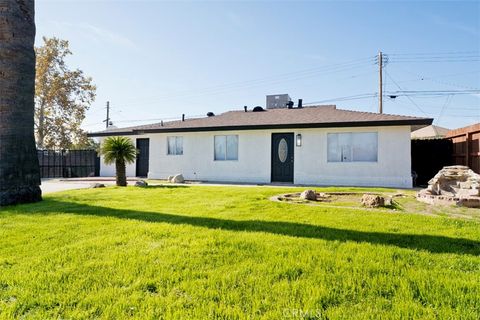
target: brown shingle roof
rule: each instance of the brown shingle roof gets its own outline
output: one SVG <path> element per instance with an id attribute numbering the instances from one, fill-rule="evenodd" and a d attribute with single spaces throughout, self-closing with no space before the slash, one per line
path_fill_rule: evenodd
<path id="1" fill-rule="evenodd" d="M 428 125 L 432 123 L 433 119 L 427 118 L 354 111 L 337 109 L 333 104 L 326 106 L 319 106 L 289 109 L 285 108 L 277 109 L 269 109 L 260 112 L 229 111 L 216 116 L 201 118 L 190 119 L 160 123 L 124 128 L 117 128 L 88 134 L 92 137 L 101 136 L 142 134 L 144 133 L 165 132 L 210 131 L 288 128 L 344 127 L 373 126 L 410 125 Z"/>

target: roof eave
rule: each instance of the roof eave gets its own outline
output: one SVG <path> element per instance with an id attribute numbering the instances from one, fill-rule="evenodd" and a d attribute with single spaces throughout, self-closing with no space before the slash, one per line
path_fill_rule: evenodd
<path id="1" fill-rule="evenodd" d="M 120 136 L 129 135 L 141 135 L 149 133 L 164 133 L 187 132 L 225 131 L 240 130 L 254 130 L 277 129 L 297 129 L 320 128 L 345 127 L 358 127 L 381 126 L 396 126 L 409 125 L 414 126 L 425 125 L 432 125 L 433 119 L 429 118 L 420 118 L 418 119 L 392 120 L 372 121 L 331 122 L 319 123 L 268 124 L 264 125 L 248 125 L 226 126 L 197 127 L 181 128 L 166 128 L 144 129 L 134 129 L 130 131 L 103 132 L 91 133 L 86 134 L 89 137 Z"/>

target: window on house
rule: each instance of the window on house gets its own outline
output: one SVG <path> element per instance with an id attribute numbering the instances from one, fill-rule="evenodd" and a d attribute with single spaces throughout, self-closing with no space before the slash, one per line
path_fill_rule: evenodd
<path id="1" fill-rule="evenodd" d="M 170 155 L 183 155 L 183 137 L 179 136 L 172 136 L 167 138 L 168 149 L 167 154 Z"/>
<path id="2" fill-rule="evenodd" d="M 214 160 L 238 160 L 238 135 L 225 135 L 221 136 L 214 136 Z"/>
<path id="3" fill-rule="evenodd" d="M 360 132 L 358 133 L 329 133 L 327 136 L 327 162 L 377 162 L 378 158 L 378 134 L 375 132 Z"/>

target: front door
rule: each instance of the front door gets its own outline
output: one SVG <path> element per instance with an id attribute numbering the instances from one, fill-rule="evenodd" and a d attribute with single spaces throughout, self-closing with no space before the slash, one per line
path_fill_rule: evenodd
<path id="1" fill-rule="evenodd" d="M 294 179 L 294 133 L 273 133 L 272 136 L 271 173 L 271 182 L 288 182 L 293 183 Z"/>
<path id="2" fill-rule="evenodd" d="M 136 165 L 136 176 L 139 177 L 147 177 L 149 169 L 149 139 L 147 138 L 143 138 L 141 139 L 137 139 L 136 142 L 136 147 L 139 153 L 137 154 Z"/>

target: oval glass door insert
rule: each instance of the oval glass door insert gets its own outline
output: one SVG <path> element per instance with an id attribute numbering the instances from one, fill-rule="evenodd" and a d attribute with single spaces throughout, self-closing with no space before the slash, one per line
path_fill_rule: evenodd
<path id="1" fill-rule="evenodd" d="M 282 138 L 279 143 L 278 148 L 278 152 L 279 160 L 283 163 L 287 160 L 288 152 L 288 146 L 286 140 L 283 138 Z"/>

